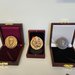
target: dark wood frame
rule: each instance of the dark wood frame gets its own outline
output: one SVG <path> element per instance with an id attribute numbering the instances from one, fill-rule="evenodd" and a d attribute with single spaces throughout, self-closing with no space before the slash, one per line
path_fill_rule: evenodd
<path id="1" fill-rule="evenodd" d="M 40 55 L 39 54 L 30 54 L 28 52 L 29 51 L 29 47 L 28 48 L 27 54 L 26 54 L 27 58 L 45 58 L 45 38 L 44 38 L 44 53 Z M 39 32 L 40 33 L 40 32 L 44 32 L 45 33 L 45 30 L 30 30 L 28 31 L 28 36 L 30 38 L 30 35 L 29 34 L 30 32 Z M 30 39 L 29 39 L 29 42 L 30 42 Z M 44 36 L 44 37 L 46 37 Z"/>
<path id="2" fill-rule="evenodd" d="M 52 34 L 53 29 L 53 25 L 75 25 L 75 23 L 51 23 L 51 27 L 50 36 L 50 51 L 52 63 L 52 66 L 57 67 L 64 67 L 65 63 L 55 63 L 54 60 L 53 54 L 51 46 Z M 74 39 L 75 35 L 75 29 L 74 32 L 73 38 L 71 43 L 73 44 Z M 67 64 L 72 64 L 73 66 L 74 68 L 75 66 L 75 64 L 73 63 L 69 63 Z"/>

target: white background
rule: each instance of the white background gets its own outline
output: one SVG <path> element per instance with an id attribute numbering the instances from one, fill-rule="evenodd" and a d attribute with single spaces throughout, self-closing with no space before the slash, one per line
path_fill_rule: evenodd
<path id="1" fill-rule="evenodd" d="M 75 75 L 75 70 L 74 68 L 70 70 L 68 70 L 64 68 L 52 67 L 51 60 L 51 58 L 49 48 L 49 38 L 50 32 L 49 34 L 50 28 L 50 23 L 53 22 L 59 22 L 65 20 L 69 21 L 70 22 L 75 22 L 75 1 L 73 0 L 0 0 L 0 21 L 1 23 L 8 22 L 18 22 L 23 23 L 24 36 L 25 40 L 25 47 L 22 54 L 19 66 L 4 66 L 6 67 L 0 66 L 0 75 L 66 75 L 64 74 L 69 73 L 71 75 Z M 46 52 L 46 58 L 44 59 L 30 59 L 26 58 L 26 54 L 28 46 L 28 30 L 31 29 L 45 29 L 46 31 L 46 50 L 45 48 Z"/>

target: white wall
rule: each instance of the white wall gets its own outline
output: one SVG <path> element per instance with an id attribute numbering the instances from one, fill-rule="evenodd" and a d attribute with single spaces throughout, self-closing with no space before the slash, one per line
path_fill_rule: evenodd
<path id="1" fill-rule="evenodd" d="M 49 38 L 49 32 L 50 26 L 49 26 L 51 22 L 58 22 L 64 20 L 64 19 L 69 21 L 70 22 L 75 22 L 75 5 L 74 0 L 69 0 L 69 3 L 68 0 L 64 1 L 66 0 L 0 0 L 0 21 L 1 23 L 8 22 L 18 22 L 23 23 L 24 30 L 24 34 L 25 42 L 28 43 L 28 35 L 27 31 L 30 29 L 45 29 L 46 31 L 46 50 L 45 48 L 46 52 L 46 58 L 44 59 L 27 59 L 26 57 L 26 53 L 28 46 L 26 45 L 22 54 L 22 55 L 19 66 L 14 66 L 0 67 L 0 75 L 64 75 L 68 72 L 71 74 L 69 75 L 74 75 L 75 73 L 75 69 L 68 70 L 64 68 L 53 68 L 51 63 L 51 59 L 49 51 L 49 44 L 48 46 Z"/>

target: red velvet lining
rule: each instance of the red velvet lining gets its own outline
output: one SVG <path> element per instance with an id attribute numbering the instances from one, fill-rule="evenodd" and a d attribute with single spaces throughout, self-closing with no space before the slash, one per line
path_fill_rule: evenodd
<path id="1" fill-rule="evenodd" d="M 19 55 L 19 53 L 20 53 L 23 46 L 23 42 L 22 44 L 23 40 L 22 38 L 21 34 L 22 36 L 21 31 L 21 26 L 17 26 L 19 25 L 15 26 L 14 25 L 12 26 L 6 26 L 2 25 L 4 26 L 0 26 L 1 28 L 1 32 L 3 41 L 3 45 L 5 42 L 5 38 L 9 36 L 15 36 L 16 37 L 18 41 L 18 45 L 13 49 L 11 49 L 7 48 L 4 44 L 3 46 L 0 50 L 0 61 L 5 61 L 6 62 L 10 61 L 15 62 L 17 59 Z"/>
<path id="2" fill-rule="evenodd" d="M 15 36 L 20 44 L 22 40 L 21 39 L 20 32 L 21 34 L 20 27 L 18 26 L 13 27 L 15 26 L 12 27 L 10 26 L 2 26 L 1 29 L 3 39 L 4 41 L 6 37 L 11 36 Z"/>

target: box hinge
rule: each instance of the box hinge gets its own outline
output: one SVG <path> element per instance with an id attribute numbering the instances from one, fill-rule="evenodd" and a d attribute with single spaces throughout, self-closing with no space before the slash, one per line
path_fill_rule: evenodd
<path id="1" fill-rule="evenodd" d="M 7 66 L 8 64 L 8 62 L 0 62 L 0 66 Z"/>
<path id="2" fill-rule="evenodd" d="M 13 25 L 13 23 L 5 23 L 5 25 Z"/>
<path id="3" fill-rule="evenodd" d="M 75 65 L 72 64 L 64 64 L 64 67 L 68 69 L 74 68 L 72 67 Z"/>

